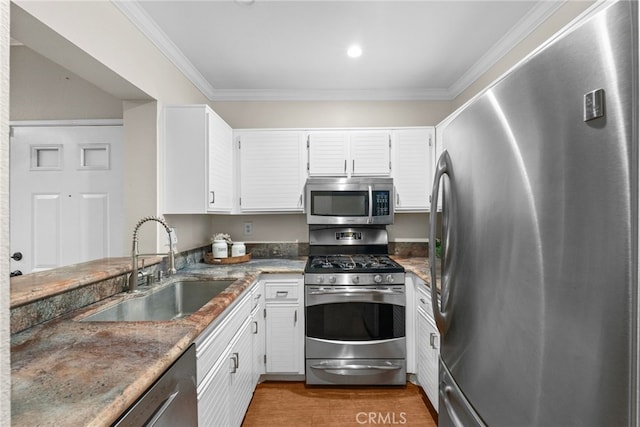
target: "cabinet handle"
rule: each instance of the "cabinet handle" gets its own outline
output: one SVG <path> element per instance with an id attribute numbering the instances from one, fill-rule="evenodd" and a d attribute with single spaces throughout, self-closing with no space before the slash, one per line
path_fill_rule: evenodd
<path id="1" fill-rule="evenodd" d="M 345 158 L 344 163 L 344 171 L 346 174 L 347 170 L 347 161 Z"/>
<path id="2" fill-rule="evenodd" d="M 276 297 L 287 297 L 288 293 L 288 291 L 277 291 L 276 293 Z"/>
<path id="3" fill-rule="evenodd" d="M 424 298 L 421 298 L 419 299 L 422 304 L 426 304 L 426 302 Z"/>
<path id="4" fill-rule="evenodd" d="M 301 207 L 302 205 L 302 200 L 303 196 L 301 193 L 299 198 L 298 205 L 299 206 Z"/>
<path id="5" fill-rule="evenodd" d="M 294 312 L 294 325 L 297 324 L 297 308 Z"/>
<path id="6" fill-rule="evenodd" d="M 400 200 L 399 193 L 396 193 L 396 204 L 400 205 L 398 204 L 400 204 Z"/>
<path id="7" fill-rule="evenodd" d="M 210 191 L 211 196 L 211 200 L 210 203 L 213 204 L 215 203 L 215 191 Z"/>
<path id="8" fill-rule="evenodd" d="M 352 173 L 355 173 L 355 159 L 353 159 L 352 162 Z"/>
<path id="9" fill-rule="evenodd" d="M 233 363 L 232 374 L 235 374 L 239 368 L 239 354 L 236 352 L 231 355 L 231 359 Z"/>
<path id="10" fill-rule="evenodd" d="M 256 321 L 254 321 L 253 324 L 255 328 L 253 334 L 258 334 L 258 322 Z"/>
<path id="11" fill-rule="evenodd" d="M 436 343 L 437 335 L 434 333 L 430 333 L 430 345 L 433 349 L 437 349 Z"/>

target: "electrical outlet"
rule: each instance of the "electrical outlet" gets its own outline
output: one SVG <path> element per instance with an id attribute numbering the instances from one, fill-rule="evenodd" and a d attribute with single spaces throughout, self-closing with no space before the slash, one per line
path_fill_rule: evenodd
<path id="1" fill-rule="evenodd" d="M 251 222 L 244 222 L 244 229 L 243 233 L 245 236 L 249 236 L 253 234 L 253 223 Z"/>

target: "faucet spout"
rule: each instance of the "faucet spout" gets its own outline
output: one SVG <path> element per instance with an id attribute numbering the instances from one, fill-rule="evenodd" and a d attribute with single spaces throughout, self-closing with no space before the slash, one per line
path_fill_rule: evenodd
<path id="1" fill-rule="evenodd" d="M 169 252 L 166 254 L 168 258 L 167 263 L 167 275 L 171 275 L 176 273 L 175 264 L 175 255 L 171 233 L 171 229 L 164 220 L 158 217 L 150 216 L 142 218 L 136 225 L 134 229 L 132 243 L 132 250 L 131 254 L 132 258 L 132 271 L 128 281 L 128 292 L 136 292 L 138 281 L 138 258 L 140 257 L 138 245 L 138 233 L 141 226 L 143 224 L 150 221 L 154 221 L 160 223 L 165 229 L 168 235 L 169 243 Z M 166 255 L 164 254 L 146 254 L 149 255 Z"/>

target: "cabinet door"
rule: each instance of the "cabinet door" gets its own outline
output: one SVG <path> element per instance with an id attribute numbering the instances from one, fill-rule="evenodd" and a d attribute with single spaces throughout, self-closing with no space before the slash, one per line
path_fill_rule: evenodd
<path id="1" fill-rule="evenodd" d="M 231 127 L 214 112 L 210 109 L 207 113 L 208 123 L 209 156 L 208 187 L 208 210 L 211 212 L 231 212 L 233 203 L 232 196 L 233 181 L 232 164 L 232 145 L 233 139 Z"/>
<path id="2" fill-rule="evenodd" d="M 209 211 L 230 212 L 232 207 L 232 190 L 233 186 L 232 167 L 232 135 L 231 128 L 209 107 L 205 105 L 166 106 L 164 113 L 164 213 L 186 214 L 191 213 L 205 213 Z"/>
<path id="3" fill-rule="evenodd" d="M 391 139 L 389 131 L 355 131 L 350 134 L 350 168 L 352 176 L 389 176 L 391 169 L 390 157 Z"/>
<path id="4" fill-rule="evenodd" d="M 428 211 L 430 207 L 430 200 L 432 187 L 433 173 L 432 153 L 433 147 L 433 128 L 421 128 L 419 129 L 411 129 L 395 130 L 393 134 L 394 170 L 393 174 L 396 191 L 396 200 L 395 207 L 396 211 Z"/>
<path id="5" fill-rule="evenodd" d="M 261 281 L 254 293 L 254 299 L 256 300 L 256 304 L 252 313 L 252 321 L 253 373 L 253 381 L 254 385 L 258 383 L 260 376 L 265 373 L 266 338 L 266 316 L 264 301 L 264 289 Z"/>
<path id="6" fill-rule="evenodd" d="M 260 131 L 258 132 L 244 132 L 237 134 L 238 148 L 240 152 L 240 198 L 239 202 L 241 212 L 303 212 L 303 190 L 305 177 L 303 140 L 301 131 Z"/>
<path id="7" fill-rule="evenodd" d="M 229 359 L 231 351 L 229 347 L 220 358 L 198 387 L 197 393 L 198 397 L 198 424 L 201 426 L 225 426 L 229 425 L 230 415 L 229 407 L 230 401 L 229 389 L 230 373 L 232 365 Z"/>
<path id="8" fill-rule="evenodd" d="M 424 390 L 436 411 L 438 411 L 438 371 L 439 367 L 438 363 L 439 355 L 439 334 L 434 322 L 422 308 L 418 308 L 418 381 Z"/>
<path id="9" fill-rule="evenodd" d="M 443 139 L 441 134 L 442 128 L 440 127 L 436 127 L 435 132 L 435 139 L 432 164 L 433 164 L 433 175 L 436 171 L 436 165 L 444 149 L 443 146 Z M 437 203 L 437 211 L 440 212 L 442 211 L 442 188 L 441 186 L 439 197 Z"/>
<path id="10" fill-rule="evenodd" d="M 276 303 L 272 304 L 267 303 L 266 308 L 267 313 L 266 320 L 266 333 L 267 373 L 300 373 L 302 369 L 301 365 L 302 345 L 299 335 L 301 324 L 301 312 L 298 305 Z"/>
<path id="11" fill-rule="evenodd" d="M 206 115 L 206 105 L 196 106 L 169 106 L 164 109 L 164 213 L 205 213 L 207 204 L 208 180 L 208 123 Z"/>
<path id="12" fill-rule="evenodd" d="M 240 426 L 245 414 L 251 400 L 254 388 L 252 370 L 253 372 L 252 353 L 252 340 L 250 322 L 247 320 L 238 332 L 237 338 L 232 345 L 229 360 L 231 364 L 231 368 L 229 386 L 229 393 L 232 399 L 229 403 L 230 415 L 230 426 Z"/>
<path id="13" fill-rule="evenodd" d="M 349 154 L 348 150 L 349 142 L 349 134 L 345 131 L 319 131 L 317 132 L 311 132 L 308 136 L 308 168 L 309 176 L 347 176 L 348 173 L 347 166 Z"/>

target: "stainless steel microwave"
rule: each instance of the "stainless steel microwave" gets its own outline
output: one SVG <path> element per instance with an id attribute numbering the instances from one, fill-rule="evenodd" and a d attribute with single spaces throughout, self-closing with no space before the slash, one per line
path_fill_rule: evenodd
<path id="1" fill-rule="evenodd" d="M 309 178 L 305 185 L 307 224 L 392 224 L 394 217 L 394 187 L 392 178 L 357 177 L 359 178 Z"/>

